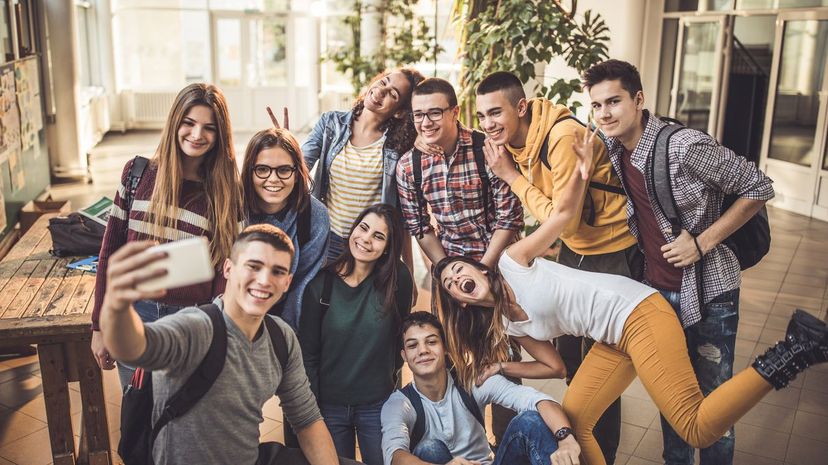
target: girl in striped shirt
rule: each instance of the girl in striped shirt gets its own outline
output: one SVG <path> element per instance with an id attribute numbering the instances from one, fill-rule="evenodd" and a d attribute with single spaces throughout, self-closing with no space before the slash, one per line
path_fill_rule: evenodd
<path id="1" fill-rule="evenodd" d="M 228 108 L 222 92 L 217 87 L 207 84 L 190 84 L 179 92 L 169 113 L 158 148 L 144 170 L 131 198 L 124 198 L 130 188 L 128 184 L 135 158 L 124 167 L 105 233 L 99 257 L 92 322 L 92 352 L 102 369 L 114 369 L 114 363 L 103 343 L 98 324 L 99 315 L 105 294 L 109 256 L 128 241 L 150 239 L 161 243 L 197 236 L 205 236 L 209 239 L 212 264 L 217 270 L 230 253 L 242 214 L 239 176 L 236 167 Z M 170 290 L 158 301 L 139 301 L 133 305 L 144 322 L 154 321 L 187 306 L 208 303 L 215 295 L 222 294 L 225 282 L 218 271 L 213 281 Z M 128 384 L 135 369 L 119 364 L 119 377 L 123 387 Z"/>
<path id="2" fill-rule="evenodd" d="M 331 227 L 328 261 L 335 259 L 343 251 L 351 224 L 366 207 L 380 202 L 398 206 L 395 172 L 399 157 L 412 148 L 416 133 L 411 116 L 411 95 L 413 88 L 424 78 L 417 70 L 405 68 L 383 72 L 374 78 L 350 111 L 331 111 L 322 115 L 302 148 L 305 161 L 309 169 L 319 162 L 314 181 L 312 195 L 325 203 L 329 211 Z M 410 257 L 410 243 L 407 252 Z"/>

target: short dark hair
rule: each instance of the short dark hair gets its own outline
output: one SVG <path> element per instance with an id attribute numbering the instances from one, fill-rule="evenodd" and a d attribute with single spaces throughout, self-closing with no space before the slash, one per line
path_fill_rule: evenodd
<path id="1" fill-rule="evenodd" d="M 247 226 L 240 234 L 233 245 L 231 252 L 231 260 L 235 261 L 240 252 L 241 248 L 253 242 L 262 242 L 267 244 L 279 251 L 283 251 L 289 253 L 292 261 L 294 256 L 294 248 L 291 238 L 281 229 L 273 225 L 264 223 L 265 224 L 259 224 Z"/>
<path id="2" fill-rule="evenodd" d="M 520 100 L 526 98 L 522 83 L 518 77 L 512 73 L 504 71 L 499 71 L 488 75 L 479 83 L 476 89 L 476 95 L 483 95 L 498 91 L 502 91 L 512 104 L 516 107 Z"/>
<path id="3" fill-rule="evenodd" d="M 422 80 L 415 88 L 412 95 L 429 95 L 437 93 L 445 95 L 447 97 L 449 105 L 453 107 L 457 106 L 457 98 L 455 90 L 449 82 L 440 78 L 433 77 Z"/>
<path id="4" fill-rule="evenodd" d="M 610 59 L 594 65 L 584 72 L 582 78 L 582 84 L 587 90 L 595 85 L 605 81 L 614 80 L 619 80 L 623 89 L 624 89 L 633 97 L 643 89 L 639 72 L 636 67 L 627 62 L 615 59 Z"/>
<path id="5" fill-rule="evenodd" d="M 429 312 L 423 311 L 410 312 L 412 313 L 403 319 L 400 329 L 400 338 L 403 339 L 407 330 L 413 326 L 423 327 L 424 326 L 429 325 L 437 329 L 442 344 L 445 346 L 446 342 L 445 334 L 443 326 L 437 316 Z"/>
<path id="6" fill-rule="evenodd" d="M 281 128 L 270 128 L 257 132 L 250 140 L 246 148 L 241 174 L 242 194 L 246 215 L 264 213 L 262 201 L 256 192 L 253 172 L 260 153 L 265 150 L 273 148 L 281 148 L 289 155 L 295 169 L 293 176 L 296 177 L 293 189 L 289 195 L 287 201 L 288 208 L 296 212 L 301 212 L 310 207 L 310 185 L 311 179 L 298 142 L 288 129 Z"/>

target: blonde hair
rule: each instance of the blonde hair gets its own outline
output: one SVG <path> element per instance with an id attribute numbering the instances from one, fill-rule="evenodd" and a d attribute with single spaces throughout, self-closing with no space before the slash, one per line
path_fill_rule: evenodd
<path id="1" fill-rule="evenodd" d="M 509 345 L 503 320 L 506 310 L 511 303 L 509 296 L 504 287 L 502 278 L 497 272 L 474 260 L 461 256 L 444 258 L 434 266 L 433 276 L 438 292 L 438 306 L 445 329 L 447 349 L 457 374 L 458 379 L 466 390 L 470 390 L 485 365 L 509 361 Z M 446 291 L 440 282 L 442 271 L 452 263 L 459 261 L 485 272 L 495 301 L 494 307 L 487 307 L 468 305 L 464 307 Z"/>
<path id="2" fill-rule="evenodd" d="M 165 238 L 165 228 L 177 229 L 177 222 L 180 192 L 184 179 L 183 175 L 182 160 L 185 155 L 179 146 L 177 134 L 185 116 L 195 106 L 202 105 L 211 108 L 215 120 L 216 139 L 210 151 L 203 156 L 204 160 L 199 169 L 199 174 L 202 180 L 207 204 L 206 214 L 212 233 L 210 244 L 211 261 L 217 268 L 230 254 L 242 215 L 242 206 L 239 176 L 236 166 L 228 108 L 223 94 L 220 89 L 210 84 L 199 83 L 189 85 L 180 91 L 172 106 L 165 125 L 160 142 L 152 161 L 157 167 L 157 174 L 148 212 L 153 235 L 159 238 Z"/>

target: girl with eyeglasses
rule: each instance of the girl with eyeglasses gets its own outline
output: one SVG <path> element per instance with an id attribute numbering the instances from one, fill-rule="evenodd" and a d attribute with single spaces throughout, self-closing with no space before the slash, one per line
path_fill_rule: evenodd
<path id="1" fill-rule="evenodd" d="M 309 195 L 309 172 L 303 161 L 299 144 L 287 129 L 274 128 L 260 131 L 253 136 L 246 147 L 242 170 L 242 186 L 245 212 L 248 224 L 268 223 L 285 231 L 292 239 L 295 252 L 291 268 L 293 276 L 289 290 L 271 312 L 277 314 L 294 328 L 298 327 L 302 304 L 302 297 L 306 286 L 316 275 L 324 262 L 330 226 L 327 210 L 323 203 Z"/>

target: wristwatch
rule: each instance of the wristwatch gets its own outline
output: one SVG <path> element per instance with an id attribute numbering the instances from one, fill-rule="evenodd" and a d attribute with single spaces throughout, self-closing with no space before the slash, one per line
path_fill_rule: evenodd
<path id="1" fill-rule="evenodd" d="M 561 441 L 565 439 L 571 435 L 574 437 L 574 433 L 572 429 L 568 427 L 562 427 L 554 433 L 554 437 L 555 437 L 557 441 Z"/>

